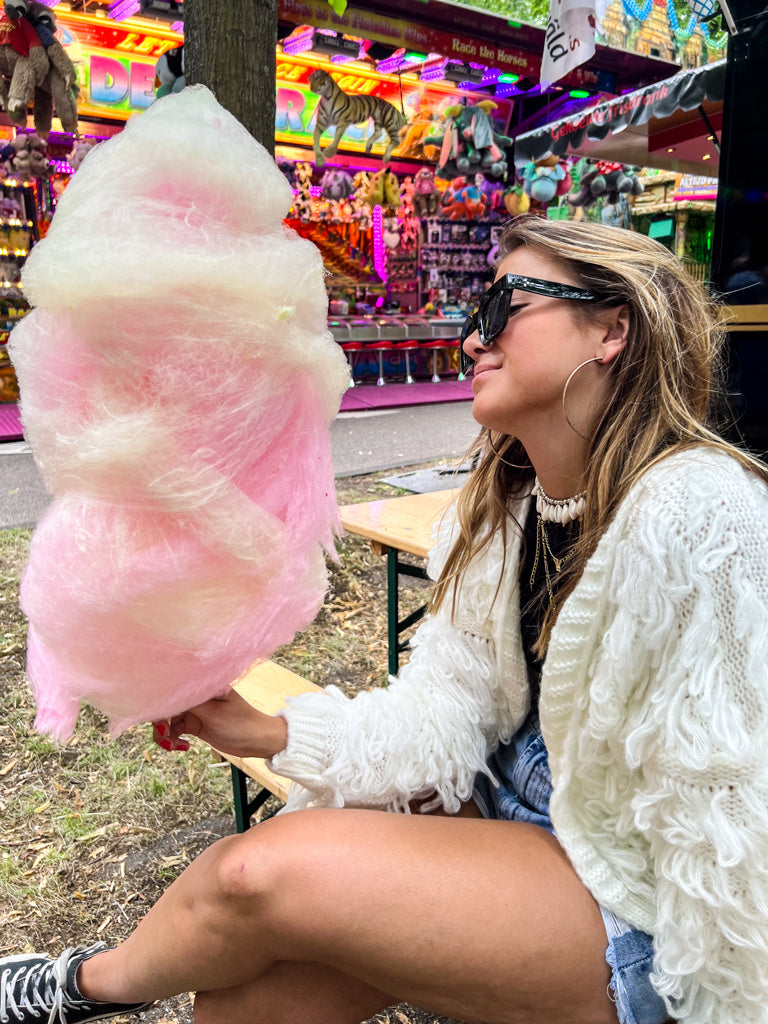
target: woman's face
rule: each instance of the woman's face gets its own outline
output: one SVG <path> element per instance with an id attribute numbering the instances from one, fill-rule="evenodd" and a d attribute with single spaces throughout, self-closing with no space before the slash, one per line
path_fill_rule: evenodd
<path id="1" fill-rule="evenodd" d="M 510 316 L 505 327 L 488 349 L 481 346 L 477 332 L 466 338 L 463 350 L 475 360 L 473 384 L 473 416 L 481 425 L 525 440 L 531 431 L 568 429 L 563 415 L 562 400 L 563 388 L 571 372 L 584 361 L 600 354 L 600 341 L 606 330 L 595 321 L 584 326 L 575 319 L 571 302 L 515 290 L 510 301 Z M 562 267 L 530 249 L 518 248 L 499 264 L 496 279 L 510 273 L 572 285 L 578 284 Z M 593 395 L 599 378 L 589 372 L 595 364 L 590 364 L 574 377 L 568 389 L 569 410 L 572 402 L 581 407 L 587 394 Z"/>

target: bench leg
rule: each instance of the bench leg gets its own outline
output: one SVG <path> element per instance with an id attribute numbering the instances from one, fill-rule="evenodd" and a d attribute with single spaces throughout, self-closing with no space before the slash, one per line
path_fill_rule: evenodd
<path id="1" fill-rule="evenodd" d="M 248 801 L 247 776 L 237 765 L 230 764 L 233 788 L 233 792 L 236 832 L 242 833 L 249 829 L 251 817 L 266 801 L 270 794 L 268 790 L 262 787 L 252 801 Z"/>

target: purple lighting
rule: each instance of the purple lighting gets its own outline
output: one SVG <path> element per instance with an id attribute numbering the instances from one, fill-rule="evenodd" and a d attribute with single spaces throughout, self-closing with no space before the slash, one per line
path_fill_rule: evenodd
<path id="1" fill-rule="evenodd" d="M 111 5 L 108 12 L 110 18 L 115 21 L 121 21 L 137 13 L 140 9 L 140 0 L 119 0 Z"/>
<path id="2" fill-rule="evenodd" d="M 397 71 L 401 66 L 404 61 L 406 51 L 402 48 L 395 51 L 393 54 L 377 63 L 377 71 L 385 74 Z"/>
<path id="3" fill-rule="evenodd" d="M 313 43 L 314 33 L 314 29 L 309 27 L 301 31 L 292 33 L 284 42 L 283 47 L 284 53 L 291 55 L 299 54 L 311 48 Z"/>
<path id="4" fill-rule="evenodd" d="M 385 248 L 383 237 L 382 210 L 381 205 L 376 205 L 373 209 L 372 216 L 374 268 L 381 280 L 386 284 L 387 278 Z"/>
<path id="5" fill-rule="evenodd" d="M 447 64 L 447 58 L 429 67 L 423 68 L 420 73 L 420 81 L 425 82 L 438 80 L 442 79 L 445 68 Z"/>

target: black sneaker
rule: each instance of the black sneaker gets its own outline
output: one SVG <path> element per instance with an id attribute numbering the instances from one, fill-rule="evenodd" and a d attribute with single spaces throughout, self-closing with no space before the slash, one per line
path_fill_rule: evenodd
<path id="1" fill-rule="evenodd" d="M 67 949 L 55 960 L 33 954 L 11 956 L 0 959 L 0 1024 L 38 1024 L 44 1017 L 47 1024 L 77 1024 L 138 1012 L 153 1004 L 122 1004 L 89 1000 L 82 996 L 76 985 L 76 971 L 84 960 L 108 948 L 105 943 L 100 942 L 90 947 L 79 947 Z"/>

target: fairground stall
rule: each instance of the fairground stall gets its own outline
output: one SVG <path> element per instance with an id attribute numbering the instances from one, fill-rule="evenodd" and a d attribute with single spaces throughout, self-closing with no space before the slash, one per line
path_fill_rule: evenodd
<path id="1" fill-rule="evenodd" d="M 516 138 L 515 163 L 525 176 L 528 168 L 551 164 L 566 169 L 572 183 L 566 195 L 554 197 L 544 212 L 551 217 L 585 217 L 638 230 L 660 241 L 683 260 L 697 279 L 709 279 L 719 164 L 725 70 L 724 59 L 676 75 L 654 84 L 532 129 Z"/>
<path id="2" fill-rule="evenodd" d="M 596 56 L 551 88 L 538 85 L 545 28 L 533 22 L 525 2 L 521 21 L 476 5 L 422 0 L 417 21 L 407 0 L 350 4 L 339 18 L 325 0 L 280 0 L 276 64 L 276 159 L 295 190 L 288 223 L 320 247 L 327 269 L 332 330 L 346 350 L 357 380 L 383 382 L 458 374 L 458 333 L 462 320 L 492 276 L 495 248 L 504 219 L 524 208 L 546 210 L 513 163 L 513 141 L 538 115 L 656 83 L 699 54 L 637 42 L 628 12 L 616 14 L 616 0 L 605 9 Z M 32 97 L 16 123 L 0 115 L 0 139 L 5 142 L 5 185 L 14 243 L 3 275 L 7 298 L 6 329 L 26 308 L 17 277 L 28 247 L 44 234 L 58 198 L 88 152 L 165 93 L 183 87 L 183 4 L 177 0 L 61 0 L 48 15 L 51 68 L 60 55 L 58 91 L 52 89 L 53 109 L 37 110 Z M 12 368 L 0 356 L 1 401 L 16 399 Z M 73 69 L 73 82 L 67 82 L 66 58 Z"/>

